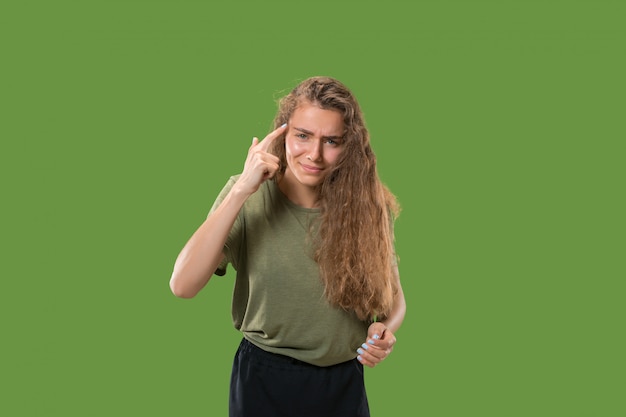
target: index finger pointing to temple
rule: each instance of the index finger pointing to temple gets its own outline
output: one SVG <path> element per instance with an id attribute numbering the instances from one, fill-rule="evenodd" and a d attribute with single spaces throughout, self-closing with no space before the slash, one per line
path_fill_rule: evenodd
<path id="1" fill-rule="evenodd" d="M 286 129 L 287 123 L 286 123 L 281 126 L 268 134 L 259 144 L 261 150 L 266 151 L 270 148 L 269 147 L 274 140 L 275 139 L 281 135 Z"/>

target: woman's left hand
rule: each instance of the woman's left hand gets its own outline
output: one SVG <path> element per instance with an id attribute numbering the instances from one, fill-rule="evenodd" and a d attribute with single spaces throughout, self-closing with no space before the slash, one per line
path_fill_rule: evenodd
<path id="1" fill-rule="evenodd" d="M 392 332 L 382 322 L 374 322 L 369 327 L 367 340 L 357 350 L 358 355 L 357 359 L 364 365 L 372 368 L 385 359 L 391 352 L 396 341 L 396 339 Z"/>

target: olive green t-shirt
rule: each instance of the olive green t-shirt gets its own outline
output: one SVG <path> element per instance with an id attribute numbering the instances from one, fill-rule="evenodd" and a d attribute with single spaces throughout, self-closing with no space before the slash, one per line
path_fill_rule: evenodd
<path id="1" fill-rule="evenodd" d="M 232 315 L 234 326 L 243 333 L 245 338 L 264 350 L 284 355 L 319 366 L 329 366 L 355 358 L 357 349 L 366 339 L 368 323 L 359 320 L 355 314 L 332 306 L 326 301 L 317 263 L 312 258 L 311 240 L 309 230 L 311 225 L 319 215 L 319 210 L 300 207 L 291 202 L 280 190 L 274 181 L 268 180 L 261 185 L 258 191 L 249 197 L 240 211 L 227 239 L 224 249 L 226 257 L 215 273 L 224 276 L 228 262 L 235 268 L 236 274 L 232 306 Z M 228 182 L 218 197 L 211 211 L 219 205 L 239 177 L 234 175 Z"/>

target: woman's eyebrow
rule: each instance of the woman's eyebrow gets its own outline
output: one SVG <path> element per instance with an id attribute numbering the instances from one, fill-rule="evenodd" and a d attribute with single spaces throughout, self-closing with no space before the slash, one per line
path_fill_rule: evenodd
<path id="1" fill-rule="evenodd" d="M 293 128 L 298 131 L 299 131 L 308 135 L 314 135 L 314 133 L 303 128 L 295 127 Z M 339 136 L 324 136 L 321 138 L 326 139 L 330 139 L 332 140 L 339 139 L 343 138 L 343 135 Z"/>

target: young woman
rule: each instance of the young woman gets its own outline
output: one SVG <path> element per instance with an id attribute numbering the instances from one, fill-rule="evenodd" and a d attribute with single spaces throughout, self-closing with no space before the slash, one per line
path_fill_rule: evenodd
<path id="1" fill-rule="evenodd" d="M 206 220 L 192 236 L 176 260 L 170 286 L 176 297 L 193 297 L 205 286 L 213 274 L 224 275 L 229 262 L 236 270 L 232 314 L 235 327 L 244 335 L 235 357 L 231 379 L 230 416 L 325 416 L 370 416 L 363 378 L 363 365 L 374 367 L 389 355 L 396 341 L 394 334 L 402 323 L 406 308 L 394 251 L 393 222 L 399 211 L 395 198 L 381 182 L 377 174 L 375 158 L 359 105 L 350 90 L 336 79 L 315 76 L 304 81 L 280 101 L 274 130 L 261 141 L 253 138 L 242 172 L 230 179 L 218 197 Z"/>

